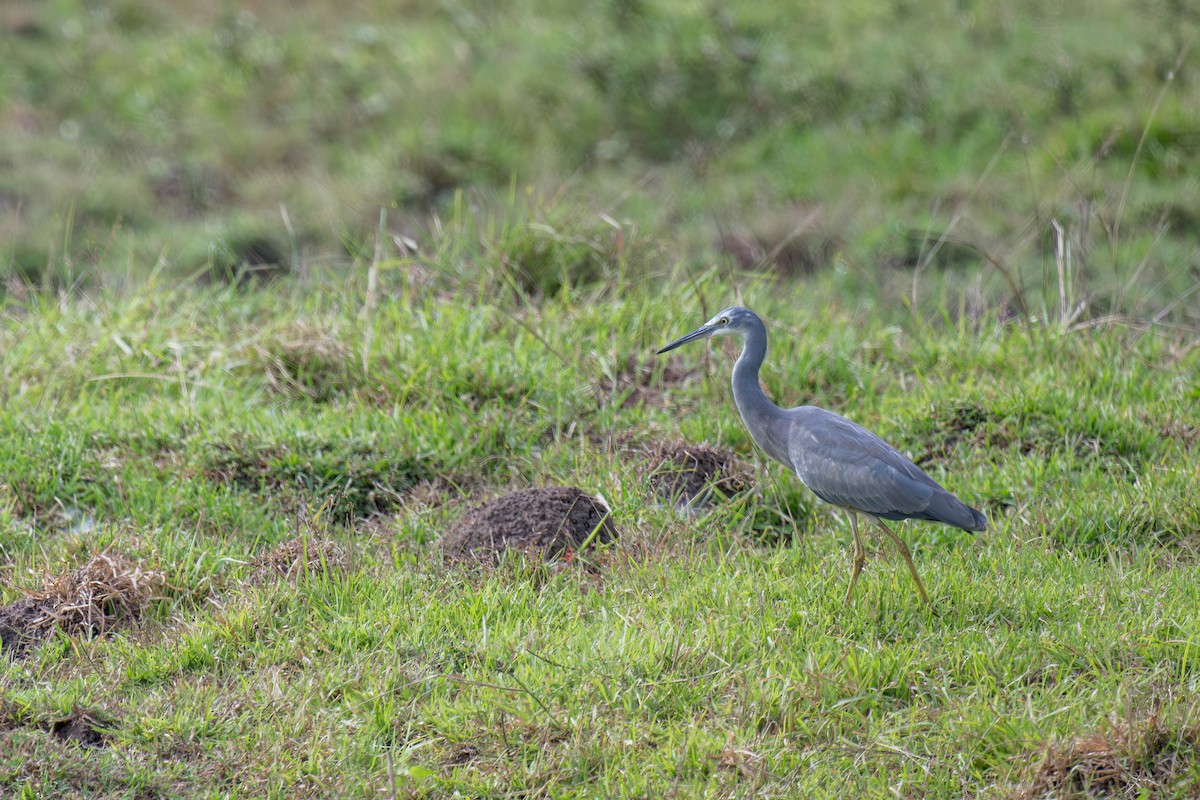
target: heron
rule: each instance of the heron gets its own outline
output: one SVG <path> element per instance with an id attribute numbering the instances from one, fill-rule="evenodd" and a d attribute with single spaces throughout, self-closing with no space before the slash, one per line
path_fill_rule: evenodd
<path id="1" fill-rule="evenodd" d="M 805 486 L 823 501 L 846 510 L 854 539 L 853 562 L 844 604 L 848 606 L 866 557 L 859 532 L 857 514 L 862 514 L 877 523 L 895 545 L 906 562 L 922 601 L 932 606 L 906 543 L 883 522 L 911 519 L 943 523 L 971 532 L 986 530 L 987 520 L 981 512 L 963 503 L 882 438 L 835 412 L 809 404 L 783 410 L 767 397 L 759 383 L 759 373 L 767 348 L 767 330 L 762 320 L 748 308 L 737 306 L 724 309 L 700 327 L 659 349 L 657 356 L 694 341 L 717 336 L 736 335 L 742 338 L 742 350 L 732 370 L 732 387 L 735 404 L 753 440 L 770 456 L 790 468 Z"/>

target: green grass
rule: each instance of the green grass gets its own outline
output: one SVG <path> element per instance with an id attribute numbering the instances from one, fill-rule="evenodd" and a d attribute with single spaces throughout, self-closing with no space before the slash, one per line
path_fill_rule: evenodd
<path id="1" fill-rule="evenodd" d="M 1200 511 L 1196 498 L 1195 350 L 1181 358 L 1174 338 L 1116 327 L 1027 329 L 984 318 L 970 326 L 885 318 L 843 303 L 835 276 L 811 282 L 801 301 L 760 279 L 705 278 L 680 287 L 677 308 L 664 306 L 653 283 L 611 287 L 617 303 L 574 292 L 522 308 L 483 297 L 410 295 L 412 276 L 386 270 L 367 318 L 363 282 L 253 290 L 169 291 L 7 305 L 3 319 L 4 601 L 105 549 L 127 554 L 167 578 L 145 621 L 103 639 L 59 639 L 5 668 L 0 785 L 35 796 L 368 796 L 395 791 L 401 796 L 663 796 L 889 796 L 1008 796 L 1033 782 L 1036 765 L 1080 736 L 1160 725 L 1139 773 L 1153 796 L 1191 796 L 1200 786 L 1196 730 L 1200 596 L 1193 572 Z M 775 324 L 764 382 L 780 402 L 822 402 L 881 432 L 994 520 L 990 531 L 974 536 L 920 524 L 904 528 L 938 609 L 921 605 L 902 562 L 887 548 L 869 562 L 852 609 L 840 605 L 849 568 L 846 521 L 754 451 L 731 406 L 723 351 L 685 350 L 672 363 L 699 367 L 692 380 L 662 385 L 659 359 L 649 380 L 659 399 L 625 408 L 598 390 L 614 369 L 700 322 L 702 299 L 740 296 Z M 434 544 L 465 506 L 493 492 L 536 484 L 574 484 L 607 497 L 623 537 L 593 565 L 509 562 L 482 572 L 443 563 Z M 677 439 L 718 443 L 757 465 L 758 489 L 697 518 L 654 504 L 636 444 Z M 250 581 L 253 560 L 296 534 L 345 546 L 350 564 L 277 583 Z M 95 751 L 56 741 L 43 729 L 74 709 L 87 709 L 109 725 L 107 745 Z M 313 394 L 281 380 L 273 357 L 285 341 L 290 351 Z M 62 509 L 95 521 L 95 530 L 76 530 Z"/>
<path id="2" fill-rule="evenodd" d="M 0 607 L 109 552 L 135 561 L 156 595 L 143 614 L 94 639 L 62 632 L 19 659 L 0 655 L 0 795 L 22 797 L 1195 797 L 1200 795 L 1200 584 L 1194 579 L 1200 541 L 1200 323 L 1196 41 L 1200 19 L 1184 2 L 902 3 L 457 2 L 62 2 L 8 2 L 0 15 Z M 653 351 L 735 301 L 756 309 L 771 329 L 763 385 L 780 404 L 819 403 L 876 430 L 992 521 L 978 536 L 934 525 L 901 525 L 937 609 L 921 605 L 902 559 L 875 541 L 852 608 L 841 606 L 850 567 L 848 522 L 754 448 L 731 403 L 729 342 L 653 357 Z M 605 498 L 621 535 L 613 546 L 548 563 L 512 555 L 494 568 L 448 563 L 436 544 L 470 506 L 514 489 L 568 485 Z M 681 515 L 652 497 L 650 453 L 677 441 L 718 445 L 752 466 L 756 485 L 699 514 Z"/>

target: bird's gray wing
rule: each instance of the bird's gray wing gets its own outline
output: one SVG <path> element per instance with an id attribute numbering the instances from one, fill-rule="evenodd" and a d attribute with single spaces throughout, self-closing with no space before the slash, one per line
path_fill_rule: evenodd
<path id="1" fill-rule="evenodd" d="M 817 407 L 805 406 L 790 410 L 789 453 L 793 467 L 801 481 L 819 497 L 829 503 L 889 518 L 898 518 L 920 515 L 929 505 L 933 494 L 945 491 L 908 459 L 873 433 L 835 413 Z"/>

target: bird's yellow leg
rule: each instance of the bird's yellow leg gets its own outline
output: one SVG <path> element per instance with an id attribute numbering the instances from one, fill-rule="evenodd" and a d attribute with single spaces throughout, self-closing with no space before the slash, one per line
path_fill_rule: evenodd
<path id="1" fill-rule="evenodd" d="M 875 518 L 876 522 L 883 530 L 895 543 L 901 554 L 905 560 L 915 582 L 918 591 L 923 601 L 928 605 L 932 605 L 917 571 L 908 547 L 899 536 L 892 531 L 881 519 Z"/>
<path id="2" fill-rule="evenodd" d="M 855 512 L 847 509 L 847 514 L 851 524 L 854 541 L 854 548 L 852 569 L 849 583 L 843 605 L 849 606 L 854 588 L 865 559 L 865 552 L 859 534 Z"/>

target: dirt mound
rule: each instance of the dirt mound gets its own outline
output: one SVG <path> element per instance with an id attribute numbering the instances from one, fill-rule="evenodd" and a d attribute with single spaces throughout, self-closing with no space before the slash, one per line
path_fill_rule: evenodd
<path id="1" fill-rule="evenodd" d="M 699 508 L 711 505 L 719 497 L 728 497 L 746 490 L 753 484 L 752 470 L 733 453 L 704 445 L 661 445 L 650 453 L 649 485 L 656 496 L 680 508 Z"/>
<path id="2" fill-rule="evenodd" d="M 41 589 L 0 610 L 0 649 L 20 656 L 56 628 L 72 635 L 95 636 L 137 620 L 153 596 L 154 590 L 164 582 L 164 575 L 146 570 L 119 554 L 103 553 L 78 569 L 47 580 Z"/>
<path id="3" fill-rule="evenodd" d="M 343 571 L 348 563 L 346 553 L 340 545 L 327 539 L 314 539 L 306 537 L 297 537 L 282 543 L 254 559 L 251 565 L 250 582 L 263 583 L 270 579 L 279 578 L 291 580 L 303 575 L 323 575 Z"/>
<path id="4" fill-rule="evenodd" d="M 617 540 L 618 532 L 611 520 L 611 513 L 600 501 L 576 488 L 563 487 L 528 489 L 509 494 L 468 510 L 458 524 L 442 539 L 444 554 L 453 559 L 468 558 L 498 562 L 502 551 L 513 550 L 552 559 L 567 551 Z"/>

